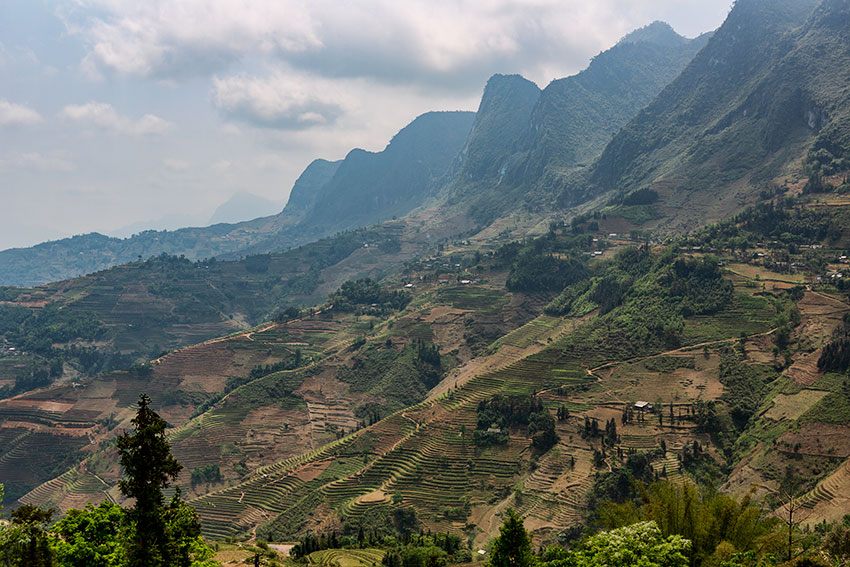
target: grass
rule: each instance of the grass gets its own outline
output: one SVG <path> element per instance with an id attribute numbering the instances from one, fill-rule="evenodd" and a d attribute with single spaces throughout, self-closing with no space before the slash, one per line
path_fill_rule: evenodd
<path id="1" fill-rule="evenodd" d="M 847 397 L 840 393 L 830 392 L 802 415 L 799 419 L 800 422 L 843 423 L 850 422 L 850 401 Z"/>
<path id="2" fill-rule="evenodd" d="M 502 309 L 508 302 L 508 297 L 504 294 L 492 289 L 469 285 L 464 286 L 444 288 L 437 291 L 437 300 L 443 303 L 447 303 L 458 309 L 472 310 L 482 313 L 493 313 Z"/>
<path id="3" fill-rule="evenodd" d="M 685 344 L 695 344 L 739 337 L 742 333 L 750 335 L 769 331 L 776 316 L 776 311 L 771 301 L 764 297 L 752 296 L 736 292 L 730 306 L 722 311 L 710 316 L 697 316 L 686 320 L 683 335 Z"/>

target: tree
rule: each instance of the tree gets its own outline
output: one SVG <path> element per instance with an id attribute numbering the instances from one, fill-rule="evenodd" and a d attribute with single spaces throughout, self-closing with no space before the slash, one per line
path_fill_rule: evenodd
<path id="1" fill-rule="evenodd" d="M 658 566 L 671 567 L 685 567 L 689 564 L 686 554 L 691 545 L 689 541 L 677 535 L 664 538 L 655 522 L 641 522 L 629 526 L 597 534 L 589 538 L 577 554 L 577 567 L 603 565 L 610 567 L 629 567 L 635 565 L 646 567 Z"/>
<path id="2" fill-rule="evenodd" d="M 89 504 L 82 510 L 71 509 L 51 530 L 56 537 L 51 543 L 58 565 L 65 567 L 121 567 L 125 540 L 122 526 L 124 522 L 124 510 L 119 506 L 105 501 L 96 507 Z"/>
<path id="3" fill-rule="evenodd" d="M 126 512 L 131 534 L 127 547 L 129 566 L 149 567 L 177 565 L 166 529 L 166 511 L 163 501 L 162 490 L 175 480 L 182 468 L 170 453 L 170 446 L 165 436 L 166 422 L 150 407 L 151 399 L 145 394 L 140 394 L 136 416 L 132 421 L 135 431 L 122 433 L 118 438 L 117 445 L 125 477 L 118 483 L 123 496 L 136 499 L 134 507 Z"/>
<path id="4" fill-rule="evenodd" d="M 531 537 L 524 527 L 522 518 L 509 508 L 503 524 L 500 528 L 500 535 L 493 540 L 492 551 L 488 567 L 529 567 L 536 562 L 531 549 Z"/>
<path id="5" fill-rule="evenodd" d="M 53 556 L 49 547 L 47 535 L 45 529 L 51 518 L 54 510 L 46 510 L 30 505 L 24 505 L 11 512 L 11 523 L 0 532 L 0 560 L 5 565 L 11 567 L 53 567 Z"/>

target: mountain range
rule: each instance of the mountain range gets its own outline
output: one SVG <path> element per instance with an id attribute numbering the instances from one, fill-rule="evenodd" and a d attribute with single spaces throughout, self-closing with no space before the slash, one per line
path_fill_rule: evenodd
<path id="1" fill-rule="evenodd" d="M 850 341 L 847 253 L 850 243 L 850 0 L 738 0 L 718 31 L 687 40 L 659 21 L 628 35 L 576 75 L 540 87 L 518 75 L 495 75 L 486 83 L 477 112 L 426 112 L 401 130 L 380 153 L 354 149 L 339 161 L 314 160 L 297 179 L 282 213 L 249 221 L 112 239 L 95 234 L 0 253 L 2 281 L 34 287 L 0 287 L 0 478 L 6 482 L 7 501 L 67 509 L 91 502 L 121 501 L 115 435 L 133 419 L 130 404 L 145 390 L 167 423 L 172 450 L 185 469 L 176 482 L 197 510 L 208 538 L 285 540 L 395 528 L 406 517 L 420 530 L 462 537 L 470 549 L 485 549 L 509 507 L 523 516 L 538 545 L 577 540 L 597 522 L 638 517 L 655 492 L 698 486 L 758 505 L 774 518 L 802 510 L 789 546 L 804 552 L 806 528 L 825 530 L 846 515 L 850 486 Z M 723 539 L 700 559 L 705 565 L 744 550 Z M 759 540 L 773 554 L 785 553 L 785 535 Z"/>

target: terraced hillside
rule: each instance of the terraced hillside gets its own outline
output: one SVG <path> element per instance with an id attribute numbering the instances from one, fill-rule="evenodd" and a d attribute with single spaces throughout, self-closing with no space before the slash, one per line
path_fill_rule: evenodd
<path id="1" fill-rule="evenodd" d="M 44 473 L 26 475 L 9 495 L 15 497 L 37 486 L 22 502 L 53 505 L 65 510 L 79 501 L 80 493 L 67 476 L 38 487 L 75 463 L 70 476 L 93 475 L 102 482 L 94 499 L 119 498 L 115 485 L 120 473 L 110 439 L 125 427 L 138 391 L 148 391 L 159 411 L 173 427 L 169 432 L 173 453 L 185 467 L 180 482 L 186 494 L 200 495 L 239 481 L 254 469 L 320 447 L 392 412 L 422 399 L 444 373 L 466 357 L 478 319 L 483 317 L 489 332 L 504 333 L 517 315 L 510 303 L 522 306 L 525 300 L 495 289 L 459 287 L 448 295 L 455 301 L 480 294 L 499 299 L 497 310 L 489 304 L 480 310 L 453 308 L 443 297 L 448 288 L 431 283 L 416 290 L 415 301 L 390 321 L 379 315 L 364 315 L 328 310 L 305 311 L 300 318 L 280 323 L 267 323 L 250 330 L 177 350 L 131 372 L 115 372 L 69 385 L 56 386 L 0 402 L 1 431 L 8 433 L 10 447 L 22 445 L 26 437 L 16 440 L 19 434 L 34 430 L 45 436 L 75 435 L 83 450 L 47 452 L 40 461 Z M 438 364 L 419 361 L 419 341 L 426 341 L 440 352 Z M 216 480 L 190 483 L 193 471 L 216 466 Z M 420 337 L 405 330 L 433 324 L 438 333 Z M 11 450 L 5 457 L 12 464 L 17 453 Z M 363 337 L 370 341 L 366 346 L 355 345 Z M 0 476 L 8 473 L 0 462 Z"/>
<path id="2" fill-rule="evenodd" d="M 433 530 L 448 530 L 484 543 L 500 524 L 499 514 L 509 505 L 520 511 L 540 539 L 550 539 L 569 526 L 582 524 L 596 473 L 624 462 L 633 452 L 655 454 L 654 473 L 674 480 L 702 474 L 683 465 L 680 453 L 697 441 L 719 460 L 721 448 L 695 419 L 695 407 L 701 402 L 720 401 L 728 393 L 719 372 L 730 347 L 741 343 L 741 329 L 722 323 L 727 317 L 749 320 L 745 341 L 754 347 L 746 366 L 760 370 L 759 356 L 769 356 L 775 309 L 771 296 L 751 296 L 746 285 L 739 285 L 730 306 L 717 314 L 717 324 L 711 326 L 700 316 L 686 321 L 686 345 L 633 358 L 624 350 L 619 358 L 597 365 L 608 353 L 585 352 L 589 365 L 574 357 L 583 328 L 598 328 L 599 317 L 586 319 L 540 317 L 493 343 L 491 358 L 503 350 L 525 349 L 542 339 L 541 349 L 480 367 L 463 381 L 445 380 L 427 401 L 398 412 L 311 453 L 260 469 L 240 484 L 194 500 L 209 537 L 221 538 L 252 534 L 272 539 L 339 529 L 345 525 L 374 525 L 396 508 L 411 508 L 423 526 Z M 524 427 L 512 429 L 504 445 L 481 447 L 474 440 L 478 404 L 497 396 L 538 396 L 551 413 L 563 405 L 571 414 L 555 426 L 560 441 L 545 454 L 537 454 Z M 585 418 L 600 423 L 616 420 L 619 435 L 600 465 L 595 454 L 603 449 L 601 437 L 585 435 Z M 621 424 L 622 414 L 639 399 L 649 399 L 663 411 L 638 415 Z M 803 308 L 814 296 L 807 293 L 800 301 Z"/>

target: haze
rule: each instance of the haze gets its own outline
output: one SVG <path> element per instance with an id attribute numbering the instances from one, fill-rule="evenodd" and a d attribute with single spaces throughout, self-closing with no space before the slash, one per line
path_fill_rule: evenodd
<path id="1" fill-rule="evenodd" d="M 573 74 L 631 30 L 662 19 L 688 38 L 718 27 L 729 11 L 729 0 L 553 0 L 430 2 L 372 0 L 349 4 L 319 0 L 304 2 L 271 0 L 210 2 L 199 0 L 81 0 L 68 2 L 5 0 L 0 11 L 0 250 L 91 231 L 110 233 L 128 226 L 162 228 L 165 222 L 195 224 L 240 190 L 278 201 L 285 200 L 295 178 L 313 158 L 341 159 L 352 147 L 381 150 L 393 134 L 419 114 L 429 110 L 475 110 L 486 79 L 493 73 L 519 73 L 543 86 L 552 79 Z"/>

